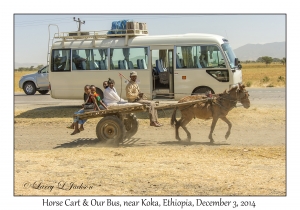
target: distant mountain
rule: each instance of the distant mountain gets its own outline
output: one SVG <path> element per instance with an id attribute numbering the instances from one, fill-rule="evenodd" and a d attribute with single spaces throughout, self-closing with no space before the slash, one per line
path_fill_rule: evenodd
<path id="1" fill-rule="evenodd" d="M 21 67 L 28 68 L 32 66 L 37 67 L 39 65 L 44 65 L 44 66 L 47 64 L 39 63 L 21 63 L 15 62 L 15 64 L 14 68 L 17 69 Z"/>
<path id="2" fill-rule="evenodd" d="M 286 57 L 286 43 L 284 42 L 273 42 L 275 43 L 259 44 L 248 44 L 238 48 L 234 50 L 235 54 L 239 59 L 241 61 L 252 60 L 256 61 L 259 57 L 266 56 L 270 56 L 268 57 L 283 59 L 281 58 Z"/>

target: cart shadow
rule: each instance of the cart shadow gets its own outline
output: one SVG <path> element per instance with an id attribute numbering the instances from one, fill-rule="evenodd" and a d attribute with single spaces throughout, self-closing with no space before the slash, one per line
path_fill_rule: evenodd
<path id="1" fill-rule="evenodd" d="M 100 141 L 96 138 L 79 138 L 75 140 L 70 142 L 65 143 L 58 145 L 52 149 L 65 148 L 72 148 L 80 146 L 86 146 L 99 144 L 102 142 Z"/>
<path id="2" fill-rule="evenodd" d="M 69 106 L 59 106 L 43 107 L 35 108 L 31 110 L 28 110 L 19 114 L 20 115 L 16 115 L 15 118 L 26 118 L 30 119 L 41 118 L 68 118 L 72 119 L 74 113 L 83 107 L 76 105 L 71 105 Z"/>
<path id="3" fill-rule="evenodd" d="M 179 141 L 169 141 L 167 142 L 160 142 L 157 144 L 168 145 L 200 145 L 215 146 L 230 145 L 229 143 L 213 142 L 215 143 L 205 142 L 195 142 Z"/>
<path id="4" fill-rule="evenodd" d="M 58 145 L 52 149 L 64 148 L 68 148 L 83 147 L 91 146 L 98 147 L 118 147 L 112 143 L 114 142 L 104 142 L 100 141 L 96 138 L 78 138 L 73 141 L 65 143 Z M 128 147 L 133 145 L 141 139 L 139 138 L 131 138 L 123 141 L 123 143 L 120 143 L 120 146 L 124 147 Z"/>

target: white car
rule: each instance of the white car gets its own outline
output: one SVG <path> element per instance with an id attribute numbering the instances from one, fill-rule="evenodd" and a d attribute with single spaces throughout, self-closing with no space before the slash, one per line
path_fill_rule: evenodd
<path id="1" fill-rule="evenodd" d="M 41 94 L 47 94 L 49 91 L 49 85 L 48 72 L 49 66 L 46 66 L 42 68 L 37 72 L 35 73 L 22 76 L 19 82 L 19 88 L 23 89 L 26 94 L 29 95 L 34 95 L 36 92 L 37 91 Z"/>

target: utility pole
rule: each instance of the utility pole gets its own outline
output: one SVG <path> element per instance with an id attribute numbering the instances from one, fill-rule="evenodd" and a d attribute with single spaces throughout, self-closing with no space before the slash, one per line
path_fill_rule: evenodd
<path id="1" fill-rule="evenodd" d="M 79 17 L 77 21 L 75 17 L 73 17 L 73 19 L 74 21 L 79 23 L 78 30 L 79 32 L 81 29 L 81 24 L 85 24 L 85 21 L 81 21 Z"/>

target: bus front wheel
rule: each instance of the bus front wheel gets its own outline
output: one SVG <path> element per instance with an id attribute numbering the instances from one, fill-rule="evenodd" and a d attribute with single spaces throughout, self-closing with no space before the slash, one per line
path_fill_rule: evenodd
<path id="1" fill-rule="evenodd" d="M 193 91 L 192 95 L 205 95 L 207 91 L 211 91 L 212 94 L 214 94 L 214 92 L 211 88 L 207 87 L 198 87 Z"/>

